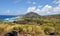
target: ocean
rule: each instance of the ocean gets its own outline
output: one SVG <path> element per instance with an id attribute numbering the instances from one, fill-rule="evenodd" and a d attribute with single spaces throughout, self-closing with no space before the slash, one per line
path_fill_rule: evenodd
<path id="1" fill-rule="evenodd" d="M 0 21 L 8 22 L 12 22 L 15 21 L 10 19 L 10 18 L 14 18 L 18 16 L 16 15 L 0 15 Z"/>
<path id="2" fill-rule="evenodd" d="M 0 15 L 0 19 L 4 19 L 9 18 L 17 17 L 17 15 Z"/>

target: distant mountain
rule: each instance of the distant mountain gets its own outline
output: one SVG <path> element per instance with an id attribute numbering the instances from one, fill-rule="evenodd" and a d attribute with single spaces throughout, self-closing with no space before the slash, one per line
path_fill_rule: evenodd
<path id="1" fill-rule="evenodd" d="M 39 14 L 32 12 L 30 12 L 26 14 L 21 16 L 19 16 L 21 17 L 14 19 L 18 21 L 14 21 L 14 23 L 23 24 L 30 22 L 35 22 L 40 23 L 41 24 L 46 22 L 44 21 L 43 20 L 49 20 L 49 22 L 52 18 L 55 19 L 55 18 L 60 19 L 60 14 L 58 15 L 52 15 L 40 16 Z M 33 18 L 35 19 L 30 19 Z M 26 18 L 27 18 L 27 19 L 26 20 Z M 39 19 L 36 19 L 37 18 Z M 57 22 L 58 22 L 58 21 L 57 20 Z M 42 20 L 41 20 L 41 19 L 42 19 Z"/>
<path id="2" fill-rule="evenodd" d="M 26 14 L 23 16 L 27 18 L 32 18 L 41 17 L 39 14 L 32 12 L 30 12 Z"/>
<path id="3" fill-rule="evenodd" d="M 60 14 L 50 15 L 42 16 L 34 12 L 30 12 L 24 15 L 19 15 L 19 18 L 15 18 L 18 20 L 23 20 L 20 18 L 24 18 L 22 19 L 27 18 L 41 18 L 39 19 L 43 18 L 41 19 L 46 18 L 44 19 L 50 18 L 48 19 L 53 18 L 55 18 L 60 19 Z"/>
<path id="4" fill-rule="evenodd" d="M 51 18 L 55 18 L 60 19 L 60 14 L 57 14 L 53 15 L 47 15 L 42 17 L 44 17 L 47 18 L 45 17 Z"/>
<path id="5" fill-rule="evenodd" d="M 15 19 L 18 21 L 14 21 L 14 23 L 23 24 L 33 21 L 32 20 L 31 18 L 38 18 L 42 17 L 38 14 L 33 12 L 30 12 L 24 15 L 20 16 L 20 18 Z M 29 19 L 26 19 L 27 18 Z"/>
<path id="6" fill-rule="evenodd" d="M 60 14 L 50 15 L 48 15 L 42 16 L 34 12 L 30 12 L 24 15 L 19 16 L 21 17 L 22 16 L 26 18 L 48 18 L 46 17 L 51 18 L 60 18 Z"/>

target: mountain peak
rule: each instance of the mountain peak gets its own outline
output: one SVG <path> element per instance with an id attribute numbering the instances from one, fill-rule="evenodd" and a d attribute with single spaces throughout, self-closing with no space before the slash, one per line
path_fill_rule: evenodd
<path id="1" fill-rule="evenodd" d="M 40 15 L 34 12 L 30 12 L 26 14 L 25 17 L 29 18 L 33 18 L 40 17 Z"/>

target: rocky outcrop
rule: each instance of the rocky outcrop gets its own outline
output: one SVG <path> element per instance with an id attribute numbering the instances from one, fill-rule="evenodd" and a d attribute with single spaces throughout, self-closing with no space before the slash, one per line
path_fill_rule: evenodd
<path id="1" fill-rule="evenodd" d="M 18 36 L 16 31 L 12 31 L 7 33 L 3 36 Z"/>

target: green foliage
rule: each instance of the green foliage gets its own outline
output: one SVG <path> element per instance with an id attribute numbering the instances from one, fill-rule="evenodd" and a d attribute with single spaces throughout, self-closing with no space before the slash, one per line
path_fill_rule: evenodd
<path id="1" fill-rule="evenodd" d="M 13 27 L 13 31 L 14 30 L 21 32 L 24 30 L 20 27 L 18 26 L 16 27 L 17 26 Z"/>
<path id="2" fill-rule="evenodd" d="M 3 32 L 4 30 L 4 28 L 0 27 L 0 32 Z"/>
<path id="3" fill-rule="evenodd" d="M 48 31 L 44 32 L 45 29 L 46 31 L 46 29 L 50 31 L 53 31 L 58 33 L 59 36 L 60 34 L 60 19 L 48 17 L 42 18 L 25 18 L 21 17 L 26 21 L 28 22 L 25 24 L 20 24 L 8 22 L 0 22 L 0 31 L 4 31 L 8 32 L 9 31 L 14 30 L 27 33 L 36 34 L 45 34 L 43 33 L 48 34 L 49 34 Z M 19 20 L 19 19 L 18 18 L 18 20 Z M 43 25 L 40 25 L 41 24 Z"/>

